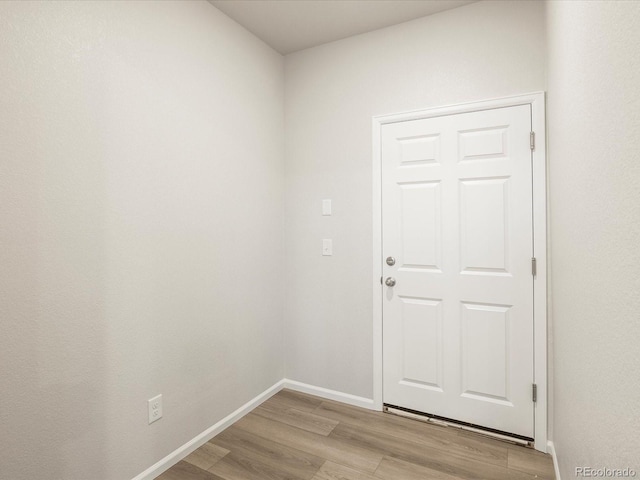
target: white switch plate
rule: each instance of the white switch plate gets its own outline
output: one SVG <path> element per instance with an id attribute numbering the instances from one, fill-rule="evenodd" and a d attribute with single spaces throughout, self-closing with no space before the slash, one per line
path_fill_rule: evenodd
<path id="1" fill-rule="evenodd" d="M 161 394 L 148 400 L 148 408 L 149 424 L 150 424 L 162 418 L 162 396 Z"/>
<path id="2" fill-rule="evenodd" d="M 332 214 L 332 210 L 331 201 L 330 199 L 326 199 L 322 201 L 322 215 L 325 216 L 331 216 Z"/>
<path id="3" fill-rule="evenodd" d="M 325 256 L 331 256 L 332 254 L 332 240 L 330 239 L 323 239 L 323 244 L 322 255 Z"/>

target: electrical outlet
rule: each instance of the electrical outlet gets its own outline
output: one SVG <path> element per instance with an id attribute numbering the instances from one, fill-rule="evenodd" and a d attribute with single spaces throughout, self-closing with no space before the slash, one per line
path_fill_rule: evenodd
<path id="1" fill-rule="evenodd" d="M 161 394 L 148 400 L 148 416 L 149 418 L 148 423 L 150 424 L 162 418 L 162 396 Z"/>
<path id="2" fill-rule="evenodd" d="M 325 256 L 332 256 L 332 240 L 330 239 L 323 239 L 322 255 Z"/>

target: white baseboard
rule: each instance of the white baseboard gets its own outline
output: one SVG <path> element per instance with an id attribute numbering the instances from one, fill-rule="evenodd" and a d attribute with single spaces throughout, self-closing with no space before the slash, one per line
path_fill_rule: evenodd
<path id="1" fill-rule="evenodd" d="M 556 480 L 561 480 L 561 479 L 556 452 L 554 444 L 551 440 L 547 442 L 548 451 L 551 455 L 552 456 L 555 474 Z"/>
<path id="2" fill-rule="evenodd" d="M 285 388 L 300 392 L 309 394 L 347 404 L 372 410 L 376 410 L 373 399 L 371 399 L 324 388 L 288 379 L 283 379 L 283 388 Z"/>
<path id="3" fill-rule="evenodd" d="M 215 436 L 247 414 L 256 407 L 284 388 L 285 380 L 281 380 L 221 420 L 198 435 L 177 449 L 143 472 L 136 476 L 133 480 L 152 480 L 214 437 Z"/>
<path id="4" fill-rule="evenodd" d="M 171 467 L 247 414 L 252 410 L 284 388 L 364 408 L 375 410 L 373 400 L 292 380 L 284 379 L 278 382 L 224 418 L 195 437 L 131 480 L 152 480 Z"/>

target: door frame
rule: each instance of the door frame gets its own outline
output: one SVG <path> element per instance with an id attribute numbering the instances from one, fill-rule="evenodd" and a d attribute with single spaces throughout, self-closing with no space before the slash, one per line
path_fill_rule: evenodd
<path id="1" fill-rule="evenodd" d="M 382 271 L 382 164 L 381 133 L 382 126 L 386 124 L 463 113 L 515 106 L 531 105 L 532 129 L 535 134 L 535 148 L 533 152 L 533 245 L 534 255 L 537 260 L 537 274 L 534 279 L 534 382 L 537 386 L 537 401 L 534 406 L 534 448 L 542 452 L 547 452 L 547 343 L 547 226 L 546 153 L 545 92 L 535 92 L 527 94 L 386 115 L 374 116 L 372 120 L 373 155 L 373 274 L 372 282 L 373 304 L 373 408 L 380 411 L 383 407 L 383 321 L 382 317 L 383 291 L 381 285 Z"/>

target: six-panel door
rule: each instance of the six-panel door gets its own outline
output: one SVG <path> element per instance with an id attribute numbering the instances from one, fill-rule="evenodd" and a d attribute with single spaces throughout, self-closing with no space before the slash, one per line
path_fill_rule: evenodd
<path id="1" fill-rule="evenodd" d="M 531 116 L 530 105 L 525 105 L 388 124 L 382 128 L 383 274 L 397 281 L 394 287 L 383 286 L 383 399 L 385 403 L 475 424 L 527 437 L 533 438 L 533 404 L 531 394 L 533 375 L 533 282 L 531 263 L 533 239 L 532 224 L 532 177 L 530 144 Z M 383 260 L 389 256 L 395 257 L 396 265 L 388 266 Z"/>

